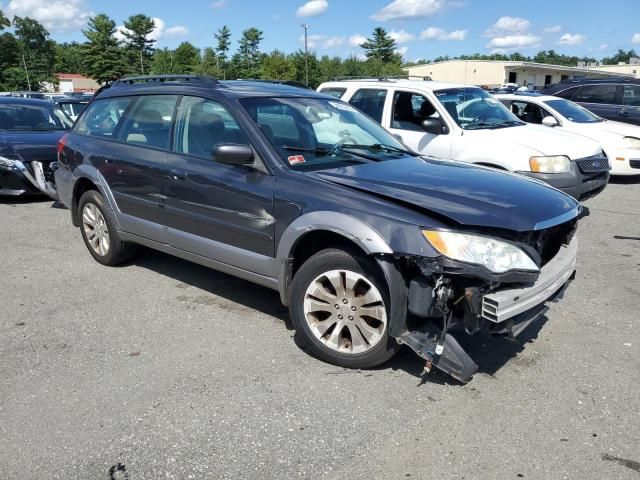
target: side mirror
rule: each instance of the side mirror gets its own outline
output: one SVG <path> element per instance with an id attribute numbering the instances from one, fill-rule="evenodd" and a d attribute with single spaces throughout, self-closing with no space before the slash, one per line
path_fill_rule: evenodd
<path id="1" fill-rule="evenodd" d="M 555 117 L 551 116 L 546 116 L 542 121 L 542 125 L 544 125 L 550 127 L 554 127 L 559 126 L 559 122 L 558 121 Z"/>
<path id="2" fill-rule="evenodd" d="M 212 156 L 215 161 L 227 165 L 242 166 L 253 165 L 254 155 L 253 149 L 249 145 L 241 144 L 216 144 L 212 150 Z"/>
<path id="3" fill-rule="evenodd" d="M 448 133 L 447 129 L 439 118 L 426 118 L 421 122 L 421 126 L 423 130 L 428 133 L 436 135 L 439 135 L 444 133 Z"/>

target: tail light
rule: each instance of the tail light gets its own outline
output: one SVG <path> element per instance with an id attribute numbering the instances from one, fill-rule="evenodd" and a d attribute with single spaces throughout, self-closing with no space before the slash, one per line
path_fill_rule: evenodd
<path id="1" fill-rule="evenodd" d="M 57 155 L 58 161 L 61 161 L 62 159 L 63 152 L 67 142 L 69 134 L 65 133 L 60 139 L 58 142 L 57 147 Z"/>

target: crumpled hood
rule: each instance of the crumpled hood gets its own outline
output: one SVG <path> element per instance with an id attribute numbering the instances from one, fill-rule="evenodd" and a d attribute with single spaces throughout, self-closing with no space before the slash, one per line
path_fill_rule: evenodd
<path id="1" fill-rule="evenodd" d="M 571 211 L 575 211 L 579 204 L 571 197 L 538 181 L 518 175 L 463 163 L 412 157 L 320 171 L 314 174 L 328 181 L 407 204 L 448 219 L 461 225 L 470 226 L 501 228 L 519 231 L 529 231 L 542 228 L 545 222 L 565 214 L 571 217 Z"/>
<path id="2" fill-rule="evenodd" d="M 0 132 L 0 156 L 4 156 L 8 158 L 21 160 L 26 162 L 35 161 L 55 161 L 57 157 L 57 145 L 58 141 L 66 132 L 62 131 L 26 132 Z"/>
<path id="3" fill-rule="evenodd" d="M 528 124 L 526 125 L 504 128 L 465 131 L 465 135 L 476 137 L 485 145 L 498 146 L 508 152 L 510 144 L 530 149 L 541 155 L 566 155 L 573 160 L 590 156 L 600 153 L 601 149 L 599 143 L 576 134 L 539 125 Z"/>

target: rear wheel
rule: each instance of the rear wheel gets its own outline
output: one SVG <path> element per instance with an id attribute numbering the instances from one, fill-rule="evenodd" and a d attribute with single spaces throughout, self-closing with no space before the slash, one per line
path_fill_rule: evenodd
<path id="1" fill-rule="evenodd" d="M 389 322 L 387 286 L 375 263 L 362 255 L 338 249 L 327 249 L 316 254 L 303 264 L 294 277 L 291 290 L 290 311 L 293 323 L 304 344 L 318 357 L 328 362 L 348 368 L 368 368 L 381 364 L 393 356 L 398 348 L 396 341 L 388 335 Z"/>
<path id="2" fill-rule="evenodd" d="M 120 240 L 116 227 L 115 215 L 100 193 L 94 190 L 86 191 L 81 197 L 78 206 L 78 214 L 80 218 L 80 228 L 83 239 L 89 251 L 96 261 L 104 265 L 112 266 L 123 262 L 131 258 L 134 252 L 134 245 Z"/>

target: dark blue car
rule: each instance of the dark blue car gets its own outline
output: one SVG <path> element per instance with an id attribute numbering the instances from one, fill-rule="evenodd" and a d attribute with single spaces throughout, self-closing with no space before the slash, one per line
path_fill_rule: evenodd
<path id="1" fill-rule="evenodd" d="M 56 199 L 56 193 L 51 165 L 56 159 L 58 141 L 71 126 L 72 122 L 64 112 L 54 104 L 47 101 L 16 97 L 0 97 L 0 195 L 13 196 L 44 193 Z"/>
<path id="2" fill-rule="evenodd" d="M 65 204 L 90 253 L 99 264 L 115 265 L 132 257 L 136 243 L 163 251 L 276 290 L 289 311 L 299 337 L 318 358 L 349 368 L 368 368 L 388 360 L 405 343 L 425 360 L 425 371 L 436 367 L 466 382 L 478 368 L 451 334 L 516 335 L 545 311 L 545 302 L 557 296 L 572 277 L 576 263 L 577 241 L 574 235 L 581 206 L 573 198 L 538 181 L 518 175 L 466 164 L 427 158 L 409 150 L 373 120 L 342 100 L 301 88 L 257 82 L 220 82 L 203 76 L 141 77 L 119 81 L 98 93 L 61 143 L 56 181 L 61 202 Z"/>

